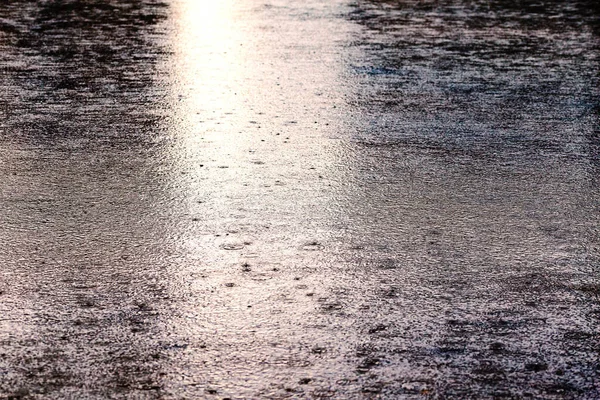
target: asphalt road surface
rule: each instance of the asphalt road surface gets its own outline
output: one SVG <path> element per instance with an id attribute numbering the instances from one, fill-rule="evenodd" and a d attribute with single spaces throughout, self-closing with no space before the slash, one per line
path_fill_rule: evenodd
<path id="1" fill-rule="evenodd" d="M 600 399 L 600 8 L 594 0 L 221 0 L 4 0 L 0 2 L 0 399 L 522 399 Z"/>

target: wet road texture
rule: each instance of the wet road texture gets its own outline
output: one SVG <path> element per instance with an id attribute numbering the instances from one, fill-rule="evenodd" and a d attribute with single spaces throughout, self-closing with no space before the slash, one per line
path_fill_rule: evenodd
<path id="1" fill-rule="evenodd" d="M 596 1 L 464 0 L 84 0 L 44 1 L 2 0 L 0 8 L 0 399 L 323 399 L 599 399 L 600 223 L 600 8 Z"/>

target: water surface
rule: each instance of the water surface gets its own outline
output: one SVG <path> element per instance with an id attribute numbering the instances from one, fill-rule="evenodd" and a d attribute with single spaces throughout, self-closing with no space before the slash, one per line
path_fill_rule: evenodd
<path id="1" fill-rule="evenodd" d="M 345 1 L 155 0 L 35 2 L 13 0 L 0 4 L 0 340 L 0 395 L 10 398 L 558 398 L 597 398 L 598 388 L 599 203 L 598 6 L 592 1 L 545 2 L 481 1 Z"/>

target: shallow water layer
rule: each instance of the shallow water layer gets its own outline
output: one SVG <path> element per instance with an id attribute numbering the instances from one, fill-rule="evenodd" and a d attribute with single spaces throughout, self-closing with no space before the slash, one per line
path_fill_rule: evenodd
<path id="1" fill-rule="evenodd" d="M 8 0 L 0 6 L 0 398 L 216 398 L 478 398 L 592 399 L 600 397 L 598 348 L 599 296 L 600 123 L 599 82 L 600 9 L 593 1 L 528 1 L 222 0 L 96 0 L 40 1 Z"/>

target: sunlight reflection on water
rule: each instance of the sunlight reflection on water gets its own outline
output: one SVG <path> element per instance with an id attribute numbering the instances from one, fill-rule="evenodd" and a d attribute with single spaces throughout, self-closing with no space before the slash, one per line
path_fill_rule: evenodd
<path id="1" fill-rule="evenodd" d="M 581 360 L 595 350 L 593 303 L 598 255 L 598 183 L 597 30 L 584 12 L 587 0 L 576 0 L 580 9 L 553 3 L 543 10 L 527 2 L 474 0 L 453 2 L 365 0 L 277 0 L 269 1 L 125 0 L 38 2 L 0 2 L 0 47 L 7 62 L 1 81 L 0 160 L 0 312 L 0 396 L 23 383 L 34 392 L 50 382 L 57 399 L 76 393 L 83 397 L 205 398 L 208 394 L 234 398 L 337 397 L 341 398 L 392 397 L 425 394 L 477 398 L 504 392 L 520 399 L 524 387 L 543 398 L 559 367 L 572 393 L 593 393 L 594 364 Z"/>

